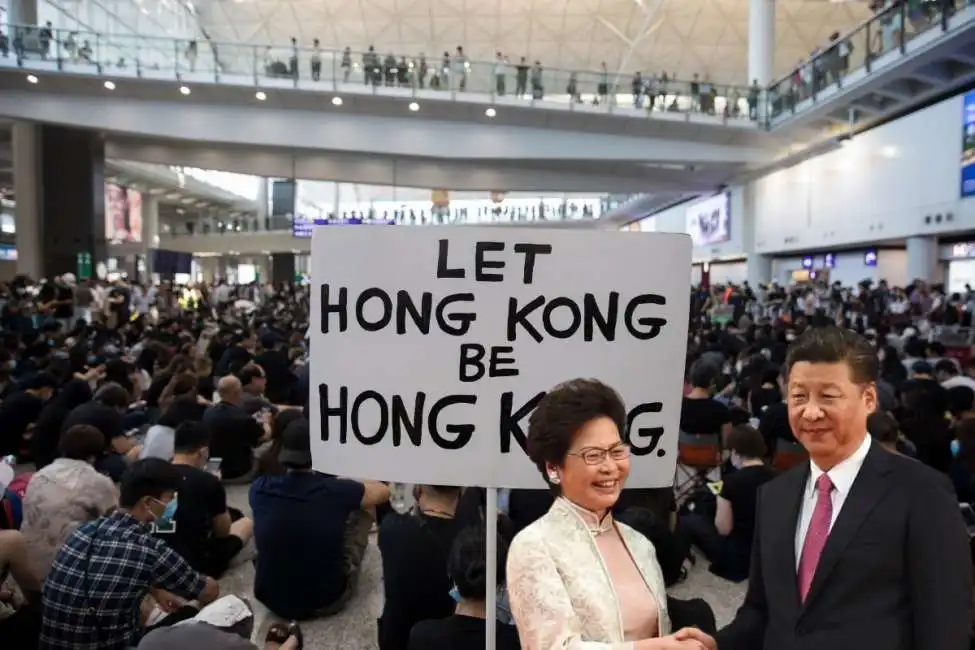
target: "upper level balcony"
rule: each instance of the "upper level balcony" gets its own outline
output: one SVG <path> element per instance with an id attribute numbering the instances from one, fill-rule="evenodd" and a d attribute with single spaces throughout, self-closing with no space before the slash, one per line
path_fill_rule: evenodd
<path id="1" fill-rule="evenodd" d="M 190 87 L 197 84 L 220 84 L 253 87 L 259 100 L 273 89 L 291 89 L 332 94 L 341 102 L 341 95 L 379 95 L 427 100 L 484 104 L 487 111 L 513 106 L 614 115 L 633 118 L 652 117 L 664 121 L 697 122 L 755 129 L 759 89 L 713 83 L 706 78 L 692 80 L 623 75 L 607 70 L 569 70 L 545 67 L 531 61 L 476 61 L 456 56 L 439 58 L 303 47 L 279 43 L 263 45 L 193 41 L 135 35 L 59 30 L 47 34 L 35 27 L 10 26 L 11 40 L 6 50 L 0 49 L 0 68 L 19 68 L 35 76 L 47 73 L 104 77 L 107 85 L 126 78 L 173 82 Z"/>
<path id="2" fill-rule="evenodd" d="M 856 132 L 882 120 L 897 116 L 917 105 L 960 90 L 975 81 L 975 0 L 887 1 L 884 8 L 848 33 L 832 40 L 786 75 L 769 86 L 763 111 L 768 127 L 777 130 L 800 126 L 818 128 L 826 126 L 828 132 Z"/>

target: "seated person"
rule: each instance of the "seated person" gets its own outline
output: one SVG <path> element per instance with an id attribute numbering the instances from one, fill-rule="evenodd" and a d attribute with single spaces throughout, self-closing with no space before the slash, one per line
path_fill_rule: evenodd
<path id="1" fill-rule="evenodd" d="M 271 413 L 264 413 L 261 425 L 241 407 L 243 396 L 240 380 L 234 376 L 225 376 L 218 381 L 217 391 L 221 402 L 209 408 L 204 415 L 203 421 L 209 428 L 212 436 L 210 450 L 214 458 L 222 458 L 220 469 L 222 481 L 244 484 L 250 482 L 255 474 L 256 461 L 254 457 L 255 449 L 271 438 Z"/>
<path id="2" fill-rule="evenodd" d="M 0 638 L 4 648 L 36 648 L 40 629 L 40 596 L 43 580 L 30 569 L 28 557 L 28 544 L 21 532 L 14 530 L 0 531 L 0 610 L 8 610 L 9 614 L 0 619 Z M 2 587 L 9 575 L 12 577 L 24 598 L 17 598 L 14 593 Z"/>
<path id="3" fill-rule="evenodd" d="M 177 648 L 188 650 L 259 650 L 259 647 L 240 634 L 205 622 L 194 622 L 183 625 L 159 628 L 147 634 L 139 645 L 137 650 L 173 650 Z M 269 631 L 264 644 L 260 647 L 264 650 L 302 650 L 302 634 L 299 629 L 294 632 L 280 624 L 275 624 Z"/>
<path id="4" fill-rule="evenodd" d="M 277 411 L 276 407 L 269 402 L 264 396 L 267 380 L 264 370 L 257 364 L 249 363 L 236 374 L 241 383 L 243 393 L 240 406 L 249 414 L 253 415 L 264 410 L 269 410 L 273 413 Z"/>
<path id="5" fill-rule="evenodd" d="M 142 449 L 139 453 L 139 458 L 157 457 L 166 460 L 172 460 L 174 453 L 175 430 L 178 426 L 186 422 L 196 422 L 200 421 L 205 411 L 205 407 L 199 403 L 197 395 L 185 395 L 172 399 L 157 423 L 149 428 L 146 434 Z"/>
<path id="6" fill-rule="evenodd" d="M 728 580 L 739 581 L 747 579 L 751 552 L 758 488 L 776 476 L 774 470 L 765 465 L 766 446 L 762 435 L 751 426 L 741 425 L 734 428 L 728 436 L 725 447 L 731 452 L 731 463 L 737 470 L 725 476 L 717 495 L 716 513 L 713 520 L 693 511 L 679 517 L 675 533 L 688 552 L 691 545 L 698 547 L 711 562 L 711 572 Z"/>
<path id="7" fill-rule="evenodd" d="M 342 609 L 354 593 L 373 518 L 366 510 L 389 500 L 390 491 L 386 485 L 371 481 L 361 482 L 318 473 L 312 470 L 309 422 L 303 419 L 291 423 L 282 434 L 279 460 L 288 470 L 286 475 L 258 477 L 250 487 L 250 502 L 254 519 L 254 536 L 258 553 L 254 590 L 255 596 L 277 616 L 289 619 L 303 619 L 334 614 Z"/>
<path id="8" fill-rule="evenodd" d="M 118 505 L 118 492 L 111 479 L 95 470 L 93 464 L 101 455 L 105 447 L 104 436 L 97 428 L 86 425 L 74 425 L 61 436 L 60 446 L 61 456 L 32 476 L 24 498 L 24 520 L 21 529 L 28 544 L 31 569 L 40 579 L 46 577 L 59 550 L 79 526 L 106 515 Z"/>
<path id="9" fill-rule="evenodd" d="M 234 559 L 251 539 L 254 524 L 249 518 L 238 516 L 235 522 L 228 509 L 225 489 L 217 477 L 205 470 L 209 453 L 210 433 L 206 425 L 196 422 L 185 422 L 176 428 L 173 465 L 182 476 L 173 522 L 176 526 L 158 526 L 154 532 L 195 569 L 217 579 L 227 570 Z"/>
<path id="10" fill-rule="evenodd" d="M 379 529 L 378 542 L 383 564 L 384 605 L 378 624 L 380 650 L 406 650 L 411 630 L 418 621 L 442 618 L 451 614 L 455 604 L 449 595 L 451 583 L 447 573 L 447 559 L 452 544 L 459 531 L 455 514 L 461 492 L 459 487 L 425 485 L 418 488 L 416 496 L 417 505 L 413 512 L 402 514 L 391 512 L 384 517 Z"/>
<path id="11" fill-rule="evenodd" d="M 485 637 L 486 617 L 485 601 L 488 587 L 486 577 L 486 532 L 484 526 L 467 527 L 458 534 L 450 550 L 447 571 L 451 582 L 455 585 L 457 604 L 453 615 L 437 620 L 426 620 L 418 622 L 410 632 L 408 650 L 464 650 L 480 647 Z M 516 627 L 495 621 L 496 631 L 496 649 L 501 650 L 519 650 L 520 644 Z M 497 581 L 499 586 L 504 587 L 508 544 L 499 534 L 497 545 Z"/>
<path id="12" fill-rule="evenodd" d="M 94 466 L 100 472 L 107 475 L 115 482 L 119 482 L 128 465 L 126 457 L 131 454 L 135 455 L 139 452 L 136 444 L 126 433 L 123 418 L 129 406 L 129 393 L 121 385 L 114 383 L 106 383 L 96 391 L 93 401 L 87 402 L 75 408 L 69 413 L 62 426 L 63 432 L 76 425 L 88 425 L 97 428 L 104 436 L 106 443 L 105 451 L 96 461 Z"/>
<path id="13" fill-rule="evenodd" d="M 152 458 L 135 462 L 124 473 L 121 483 L 119 507 L 114 513 L 83 525 L 72 534 L 57 555 L 43 588 L 42 603 L 43 610 L 40 649 L 93 648 L 100 650 L 125 650 L 138 644 L 141 635 L 140 610 L 143 599 L 154 589 L 161 589 L 187 600 L 197 600 L 204 606 L 219 597 L 219 587 L 216 581 L 197 572 L 163 542 L 150 534 L 147 524 L 166 519 L 167 510 L 182 482 L 182 475 L 169 462 Z M 86 587 L 79 587 L 82 579 Z"/>
<path id="14" fill-rule="evenodd" d="M 0 422 L 4 423 L 0 431 L 0 456 L 12 455 L 21 456 L 24 449 L 28 447 L 29 429 L 34 425 L 46 403 L 52 396 L 57 386 L 57 378 L 46 372 L 40 372 L 26 378 L 22 383 L 23 390 L 8 397 L 0 404 Z"/>

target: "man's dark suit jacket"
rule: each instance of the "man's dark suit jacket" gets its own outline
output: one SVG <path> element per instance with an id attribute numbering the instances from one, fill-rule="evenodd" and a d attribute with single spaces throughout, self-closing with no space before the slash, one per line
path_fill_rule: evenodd
<path id="1" fill-rule="evenodd" d="M 973 573 L 968 537 L 951 485 L 944 476 L 914 460 L 889 453 L 873 442 L 829 535 L 805 603 L 800 602 L 795 541 L 801 501 L 810 472 L 808 463 L 793 469 L 760 488 L 748 591 L 734 621 L 715 636 L 720 650 L 968 650 L 973 608 Z"/>

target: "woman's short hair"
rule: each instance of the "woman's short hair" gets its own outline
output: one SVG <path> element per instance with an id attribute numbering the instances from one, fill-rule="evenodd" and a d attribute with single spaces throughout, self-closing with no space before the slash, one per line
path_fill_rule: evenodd
<path id="1" fill-rule="evenodd" d="M 626 430 L 626 410 L 622 399 L 614 389 L 596 379 L 574 379 L 557 386 L 543 397 L 530 417 L 527 438 L 527 454 L 542 474 L 546 478 L 546 463 L 562 466 L 577 432 L 588 422 L 603 417 L 608 417 L 615 423 L 622 438 Z"/>
<path id="2" fill-rule="evenodd" d="M 487 573 L 486 566 L 487 540 L 486 527 L 483 523 L 465 528 L 459 532 L 453 543 L 448 557 L 447 568 L 448 575 L 456 587 L 459 594 L 463 599 L 482 601 L 486 599 L 487 589 Z M 497 545 L 497 585 L 504 585 L 506 581 L 505 569 L 507 561 L 508 543 L 498 534 Z"/>
<path id="3" fill-rule="evenodd" d="M 59 444 L 61 457 L 74 460 L 87 460 L 93 457 L 100 457 L 105 447 L 105 441 L 104 436 L 100 430 L 94 426 L 79 424 L 69 428 L 62 434 Z"/>
<path id="4" fill-rule="evenodd" d="M 767 446 L 761 433 L 753 427 L 746 424 L 733 427 L 727 437 L 725 444 L 726 448 L 737 453 L 743 458 L 756 459 L 760 459 L 765 457 L 767 453 Z"/>

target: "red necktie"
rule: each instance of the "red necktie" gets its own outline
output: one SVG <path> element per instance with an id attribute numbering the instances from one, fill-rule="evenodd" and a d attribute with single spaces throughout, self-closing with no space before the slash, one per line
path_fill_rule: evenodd
<path id="1" fill-rule="evenodd" d="M 803 545 L 798 568 L 798 577 L 800 597 L 803 603 L 806 599 L 814 577 L 816 569 L 829 534 L 833 508 L 830 494 L 835 487 L 827 474 L 822 474 L 816 481 L 817 499 Z"/>

